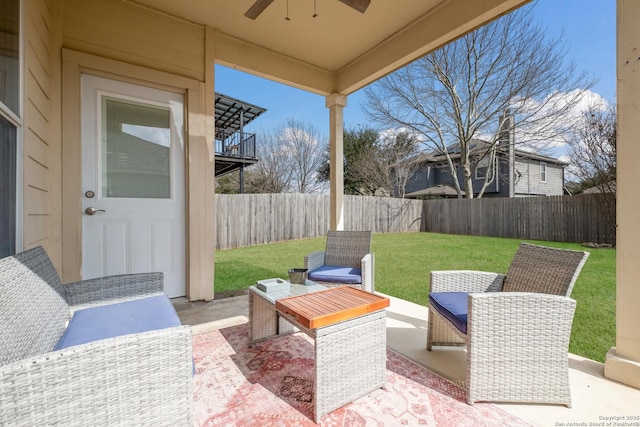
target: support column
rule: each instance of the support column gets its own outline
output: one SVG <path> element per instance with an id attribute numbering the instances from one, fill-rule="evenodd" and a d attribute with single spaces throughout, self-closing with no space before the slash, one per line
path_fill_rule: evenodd
<path id="1" fill-rule="evenodd" d="M 640 389 L 640 328 L 638 328 L 640 307 L 640 248 L 637 243 L 640 239 L 640 224 L 637 220 L 637 213 L 640 208 L 640 194 L 636 188 L 636 183 L 640 181 L 640 168 L 635 167 L 640 156 L 640 70 L 640 57 L 637 48 L 640 43 L 640 28 L 637 24 L 640 20 L 640 3 L 635 0 L 617 0 L 617 248 L 616 271 L 616 346 L 607 353 L 604 372 L 605 377 Z"/>
<path id="2" fill-rule="evenodd" d="M 343 129 L 344 125 L 343 120 L 343 109 L 347 104 L 347 99 L 346 95 L 336 93 L 329 95 L 326 99 L 326 106 L 330 111 L 330 230 L 344 230 L 343 216 L 344 182 L 344 168 Z"/>

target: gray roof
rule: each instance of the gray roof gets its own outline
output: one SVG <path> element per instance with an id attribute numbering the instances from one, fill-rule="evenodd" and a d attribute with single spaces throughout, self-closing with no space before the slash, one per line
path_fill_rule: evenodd
<path id="1" fill-rule="evenodd" d="M 516 148 L 515 151 L 515 156 L 520 159 L 525 158 L 557 164 L 565 166 L 569 164 L 569 163 L 559 159 L 534 153 Z M 435 150 L 431 152 L 419 155 L 416 161 L 423 162 L 431 162 L 438 163 L 444 161 L 446 157 L 442 150 Z M 471 152 L 477 152 L 489 148 L 490 143 L 486 141 L 478 139 L 471 139 Z M 460 158 L 460 150 L 458 144 L 451 144 L 447 149 L 452 159 L 456 159 Z M 499 150 L 506 154 L 507 148 L 505 147 L 499 147 Z"/>
<path id="2" fill-rule="evenodd" d="M 267 110 L 266 109 L 252 104 L 220 93 L 215 93 L 215 129 L 230 129 L 235 131 L 239 131 L 241 127 L 245 126 Z"/>
<path id="3" fill-rule="evenodd" d="M 616 192 L 616 180 L 615 180 L 608 182 L 601 185 L 588 188 L 583 191 L 582 194 L 589 194 L 606 192 L 607 193 L 612 192 L 610 193 Z"/>
<path id="4" fill-rule="evenodd" d="M 405 197 L 410 198 L 416 198 L 420 196 L 430 196 L 453 197 L 457 197 L 457 191 L 453 186 L 449 185 L 438 184 L 432 187 L 425 188 L 420 190 L 405 194 Z M 462 195 L 464 196 L 466 192 L 462 191 Z"/>

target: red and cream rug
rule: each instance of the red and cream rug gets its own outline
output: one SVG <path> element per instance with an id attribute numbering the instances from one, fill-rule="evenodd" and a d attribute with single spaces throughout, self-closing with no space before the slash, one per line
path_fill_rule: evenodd
<path id="1" fill-rule="evenodd" d="M 283 426 L 313 426 L 313 389 L 314 355 L 313 341 L 301 333 L 281 337 L 257 344 L 252 348 L 248 348 L 248 325 L 244 324 L 217 330 L 211 330 L 193 334 L 193 351 L 196 367 L 194 395 L 196 426 Z M 464 400 L 464 389 L 388 349 L 386 388 L 375 391 L 321 418 L 321 426 L 516 426 L 530 425 L 491 404 L 467 405 Z"/>

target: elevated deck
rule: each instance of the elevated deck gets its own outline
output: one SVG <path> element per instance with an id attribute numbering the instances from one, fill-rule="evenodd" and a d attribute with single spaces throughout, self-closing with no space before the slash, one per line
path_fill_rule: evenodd
<path id="1" fill-rule="evenodd" d="M 216 92 L 215 100 L 215 176 L 218 177 L 258 162 L 256 151 L 256 134 L 244 132 L 244 127 L 267 110 L 266 109 Z"/>

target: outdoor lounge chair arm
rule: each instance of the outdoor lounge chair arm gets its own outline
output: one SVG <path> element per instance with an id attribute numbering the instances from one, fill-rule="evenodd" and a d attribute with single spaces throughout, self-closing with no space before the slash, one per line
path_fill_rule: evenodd
<path id="1" fill-rule="evenodd" d="M 361 265 L 362 289 L 366 290 L 370 292 L 375 292 L 374 286 L 375 280 L 374 278 L 375 266 L 374 267 L 375 258 L 373 253 L 368 253 L 361 259 Z"/>
<path id="2" fill-rule="evenodd" d="M 506 292 L 470 293 L 468 299 L 469 309 L 467 323 L 467 349 L 468 367 L 467 371 L 468 403 L 472 404 L 476 401 L 523 401 L 523 395 L 532 402 L 564 404 L 571 406 L 568 372 L 568 348 L 576 302 L 569 297 L 537 293 Z"/>
<path id="3" fill-rule="evenodd" d="M 310 271 L 311 271 L 324 265 L 325 255 L 325 251 L 315 251 L 305 256 L 304 261 L 304 267 Z"/>
<path id="4" fill-rule="evenodd" d="M 450 270 L 446 271 L 432 271 L 430 277 L 430 288 L 429 292 L 488 292 L 501 290 L 505 275 L 497 273 L 469 270 Z"/>
<path id="5" fill-rule="evenodd" d="M 67 301 L 74 311 L 96 305 L 101 305 L 126 301 L 155 295 L 159 295 L 163 293 L 163 273 L 141 273 L 135 274 L 117 275 L 75 282 L 64 285 Z"/>
<path id="6" fill-rule="evenodd" d="M 106 419 L 112 425 L 193 425 L 193 369 L 191 328 L 187 325 L 144 333 L 115 337 L 44 354 L 1 366 L 0 396 L 4 396 L 0 410 L 0 425 L 104 425 Z"/>

